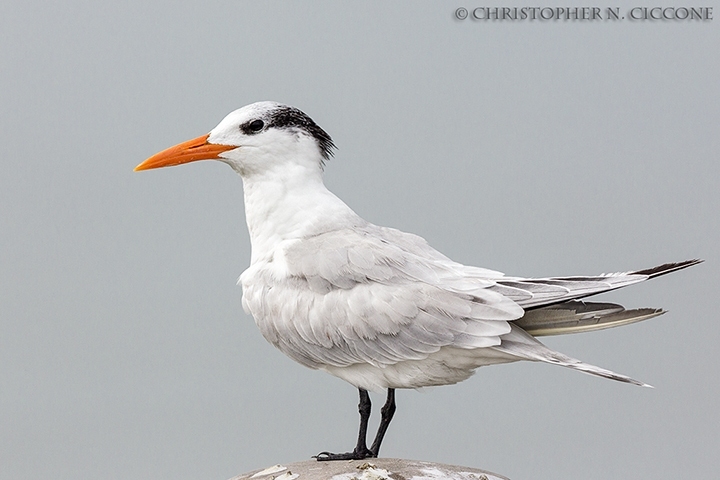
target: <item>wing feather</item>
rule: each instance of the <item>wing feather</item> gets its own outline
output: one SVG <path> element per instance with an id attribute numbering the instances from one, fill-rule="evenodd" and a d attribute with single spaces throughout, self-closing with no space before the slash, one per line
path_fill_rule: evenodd
<path id="1" fill-rule="evenodd" d="M 243 275 L 244 304 L 254 316 L 264 336 L 286 353 L 303 364 L 317 368 L 324 365 L 341 366 L 364 363 L 380 366 L 407 360 L 425 359 L 443 347 L 456 344 L 462 348 L 476 348 L 501 344 L 499 336 L 511 331 L 508 321 L 521 317 L 524 311 L 511 299 L 489 289 L 501 274 L 494 271 L 463 266 L 451 261 L 428 246 L 421 238 L 390 229 L 370 226 L 365 229 L 351 229 L 329 232 L 298 241 L 289 242 L 281 251 L 283 257 Z M 286 272 L 277 270 L 281 264 Z M 257 288 L 267 284 L 272 288 Z"/>

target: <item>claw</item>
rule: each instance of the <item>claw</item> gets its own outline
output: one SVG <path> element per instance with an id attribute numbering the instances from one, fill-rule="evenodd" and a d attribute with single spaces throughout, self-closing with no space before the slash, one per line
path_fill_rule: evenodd
<path id="1" fill-rule="evenodd" d="M 368 458 L 376 458 L 378 454 L 375 454 L 366 448 L 365 450 L 361 451 L 353 450 L 352 452 L 340 453 L 332 453 L 324 451 L 312 457 L 319 461 L 351 460 L 360 460 Z"/>

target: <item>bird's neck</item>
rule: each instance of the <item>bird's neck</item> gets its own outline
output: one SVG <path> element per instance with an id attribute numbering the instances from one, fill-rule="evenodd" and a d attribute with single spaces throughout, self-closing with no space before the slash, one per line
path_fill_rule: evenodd
<path id="1" fill-rule="evenodd" d="M 321 171 L 308 171 L 300 167 L 291 167 L 280 175 L 276 172 L 265 175 L 254 175 L 243 179 L 246 219 L 252 243 L 252 254 L 251 263 L 270 259 L 278 248 L 287 240 L 301 239 L 357 222 L 359 218 L 348 206 L 328 190 L 323 183 Z"/>

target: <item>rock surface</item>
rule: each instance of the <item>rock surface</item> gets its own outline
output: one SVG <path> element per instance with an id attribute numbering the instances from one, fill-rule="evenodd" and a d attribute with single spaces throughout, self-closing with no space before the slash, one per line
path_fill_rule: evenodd
<path id="1" fill-rule="evenodd" d="M 378 458 L 359 461 L 340 461 L 320 462 L 312 460 L 281 465 L 275 465 L 262 470 L 258 470 L 234 477 L 230 480 L 510 480 L 505 477 L 489 472 L 473 468 L 429 462 L 425 462 L 400 459 Z"/>

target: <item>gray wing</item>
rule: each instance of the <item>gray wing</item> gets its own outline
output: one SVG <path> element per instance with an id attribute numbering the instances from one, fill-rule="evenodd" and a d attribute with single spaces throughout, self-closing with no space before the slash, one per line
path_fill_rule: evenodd
<path id="1" fill-rule="evenodd" d="M 621 305 L 609 303 L 594 303 L 573 300 L 527 311 L 523 317 L 513 323 L 533 336 L 557 335 L 575 333 L 595 331 L 638 322 L 661 315 L 665 312 L 661 309 L 646 308 L 627 310 Z"/>
<path id="2" fill-rule="evenodd" d="M 328 232 L 289 243 L 283 250 L 282 261 L 289 275 L 281 279 L 266 278 L 261 284 L 271 286 L 258 295 L 264 308 L 272 311 L 264 325 L 259 325 L 265 337 L 298 362 L 314 368 L 329 365 L 340 367 L 362 362 L 381 367 L 402 361 L 423 359 L 447 346 L 470 349 L 497 346 L 510 353 L 520 325 L 539 334 L 550 334 L 588 329 L 592 323 L 603 324 L 573 303 L 554 309 L 563 312 L 563 322 L 549 320 L 552 314 L 547 307 L 635 283 L 691 265 L 693 261 L 663 266 L 651 270 L 586 277 L 558 277 L 539 279 L 508 277 L 495 271 L 458 264 L 430 247 L 422 238 L 392 229 L 367 224 Z M 611 309 L 602 313 L 605 327 L 622 323 L 621 312 Z M 545 311 L 527 316 L 525 311 L 544 307 Z M 525 315 L 525 322 L 510 324 Z M 647 319 L 651 312 L 641 312 Z"/>
<path id="3" fill-rule="evenodd" d="M 505 277 L 497 280 L 495 285 L 490 288 L 510 298 L 527 310 L 544 307 L 609 291 L 637 283 L 701 263 L 702 260 L 694 259 L 682 262 L 665 264 L 649 269 L 626 272 L 587 276 L 533 278 Z"/>
<path id="4" fill-rule="evenodd" d="M 283 260 L 289 274 L 286 278 L 254 283 L 272 285 L 261 295 L 263 308 L 273 310 L 271 315 L 260 314 L 269 324 L 259 325 L 265 336 L 287 354 L 303 364 L 315 367 L 324 365 L 345 366 L 355 363 L 368 363 L 379 366 L 426 358 L 445 346 L 473 349 L 501 344 L 501 335 L 511 332 L 509 321 L 519 318 L 525 313 L 514 301 L 489 288 L 503 275 L 490 270 L 468 268 L 451 261 L 430 247 L 419 237 L 390 229 L 368 225 L 324 233 L 292 243 L 284 247 Z M 258 311 L 251 304 L 258 294 L 249 291 L 248 303 L 251 311 Z"/>

